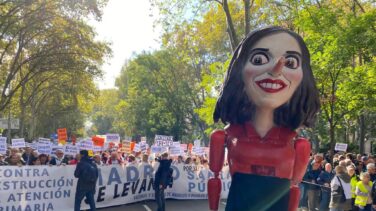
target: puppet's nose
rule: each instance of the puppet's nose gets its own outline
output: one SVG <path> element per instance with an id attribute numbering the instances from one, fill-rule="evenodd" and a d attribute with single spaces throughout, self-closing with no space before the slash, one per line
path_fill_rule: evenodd
<path id="1" fill-rule="evenodd" d="M 281 75 L 283 67 L 285 66 L 285 61 L 286 61 L 284 57 L 280 57 L 280 59 L 279 57 L 273 68 L 270 72 L 271 75 L 273 76 L 277 76 Z"/>

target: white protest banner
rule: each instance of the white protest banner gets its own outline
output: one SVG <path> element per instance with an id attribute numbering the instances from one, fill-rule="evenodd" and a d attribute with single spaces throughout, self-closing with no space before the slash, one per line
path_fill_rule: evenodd
<path id="1" fill-rule="evenodd" d="M 6 142 L 7 138 L 5 137 L 0 137 L 0 153 L 2 154 L 6 154 L 7 147 L 7 143 Z"/>
<path id="2" fill-rule="evenodd" d="M 21 138 L 17 139 L 12 139 L 12 147 L 15 148 L 22 148 L 26 147 L 25 141 L 24 138 Z"/>
<path id="3" fill-rule="evenodd" d="M 152 145 L 151 148 L 151 153 L 161 153 L 162 147 L 160 146 Z"/>
<path id="4" fill-rule="evenodd" d="M 79 154 L 79 150 L 77 145 L 67 144 L 64 147 L 64 152 L 66 155 L 70 155 L 75 156 L 77 154 Z"/>
<path id="5" fill-rule="evenodd" d="M 82 140 L 79 144 L 79 149 L 82 150 L 93 150 L 94 145 L 93 144 L 92 140 L 90 139 L 84 139 L 86 140 Z"/>
<path id="6" fill-rule="evenodd" d="M 111 142 L 120 143 L 120 135 L 118 134 L 106 134 L 106 142 Z"/>
<path id="7" fill-rule="evenodd" d="M 346 152 L 347 151 L 347 147 L 348 145 L 344 143 L 336 143 L 335 148 L 336 151 L 341 151 Z"/>
<path id="8" fill-rule="evenodd" d="M 63 167 L 37 166 L 0 166 L 0 210 L 20 210 L 24 211 L 29 210 L 48 210 L 69 211 L 74 210 L 74 202 L 77 180 L 74 176 L 75 166 L 68 165 Z M 99 178 L 97 182 L 95 194 L 96 204 L 96 208 L 102 208 L 138 202 L 155 198 L 153 187 L 153 167 L 150 165 L 134 166 L 124 167 L 120 165 L 112 165 L 110 166 L 98 166 L 99 172 Z M 170 165 L 173 170 L 173 176 L 174 182 L 172 186 L 168 186 L 165 190 L 166 198 L 185 200 L 199 199 L 203 200 L 207 199 L 207 188 L 208 179 L 215 175 L 207 169 L 200 170 L 196 166 L 188 165 Z M 227 198 L 231 181 L 230 173 L 228 167 L 224 167 L 220 174 L 222 187 L 221 198 Z M 82 202 L 81 209 L 86 210 L 90 207 L 86 203 Z"/>
<path id="9" fill-rule="evenodd" d="M 52 151 L 52 144 L 50 143 L 42 142 L 38 142 L 37 146 L 37 150 L 39 154 L 43 154 L 50 155 Z"/>
<path id="10" fill-rule="evenodd" d="M 155 138 L 155 145 L 160 146 L 171 146 L 173 143 L 173 136 L 172 136 L 156 135 Z"/>
<path id="11" fill-rule="evenodd" d="M 199 140 L 195 140 L 194 143 L 194 147 L 200 147 L 201 145 L 201 141 Z"/>

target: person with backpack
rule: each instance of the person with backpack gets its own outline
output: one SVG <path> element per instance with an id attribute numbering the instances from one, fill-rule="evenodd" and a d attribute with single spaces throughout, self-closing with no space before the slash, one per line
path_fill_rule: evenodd
<path id="1" fill-rule="evenodd" d="M 168 159 L 168 153 L 166 152 L 161 155 L 161 159 L 158 160 L 159 164 L 158 170 L 156 171 L 154 183 L 155 197 L 158 207 L 157 211 L 165 211 L 165 200 L 164 191 L 168 185 L 172 184 L 172 171 L 171 167 L 172 159 Z"/>
<path id="2" fill-rule="evenodd" d="M 80 211 L 80 207 L 82 199 L 86 196 L 86 201 L 90 206 L 90 210 L 95 211 L 96 207 L 95 206 L 94 196 L 95 192 L 96 184 L 98 177 L 98 170 L 96 165 L 93 160 L 89 158 L 87 150 L 81 150 L 80 153 L 81 157 L 80 162 L 78 162 L 75 170 L 74 175 L 78 180 L 76 190 L 75 198 L 74 211 Z"/>

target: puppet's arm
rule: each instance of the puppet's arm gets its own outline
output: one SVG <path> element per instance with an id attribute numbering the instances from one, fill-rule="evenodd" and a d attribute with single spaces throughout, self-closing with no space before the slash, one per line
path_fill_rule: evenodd
<path id="1" fill-rule="evenodd" d="M 289 207 L 288 211 L 293 211 L 297 210 L 298 204 L 299 204 L 300 192 L 298 185 L 301 181 L 306 171 L 308 160 L 309 162 L 310 151 L 311 153 L 311 147 L 309 141 L 303 138 L 299 138 L 299 139 L 295 141 L 295 161 L 292 179 L 292 183 L 290 191 Z"/>
<path id="2" fill-rule="evenodd" d="M 218 210 L 218 206 L 220 198 L 221 190 L 221 181 L 219 177 L 219 173 L 222 169 L 224 161 L 225 147 L 225 140 L 226 138 L 225 131 L 221 130 L 216 130 L 211 134 L 210 141 L 209 165 L 210 169 L 214 174 L 214 178 L 209 179 L 208 184 L 208 194 L 209 204 L 210 210 Z"/>

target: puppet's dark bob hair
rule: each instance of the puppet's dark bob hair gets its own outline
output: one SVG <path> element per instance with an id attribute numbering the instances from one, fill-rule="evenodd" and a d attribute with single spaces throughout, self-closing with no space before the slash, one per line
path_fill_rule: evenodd
<path id="1" fill-rule="evenodd" d="M 294 130 L 301 126 L 311 127 L 314 124 L 316 115 L 320 108 L 318 92 L 310 65 L 310 57 L 309 52 L 302 38 L 297 33 L 280 27 L 272 26 L 253 31 L 244 38 L 235 51 L 228 69 L 216 106 L 213 117 L 215 122 L 221 121 L 225 124 L 242 124 L 251 120 L 255 110 L 255 106 L 246 94 L 244 84 L 242 77 L 242 72 L 246 63 L 249 58 L 249 54 L 254 44 L 262 38 L 275 33 L 287 33 L 296 39 L 300 47 L 302 54 L 302 63 L 303 77 L 301 83 L 297 88 L 291 99 L 285 104 L 281 106 L 274 111 L 274 123 L 278 126 L 287 127 Z"/>

